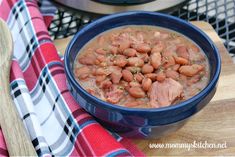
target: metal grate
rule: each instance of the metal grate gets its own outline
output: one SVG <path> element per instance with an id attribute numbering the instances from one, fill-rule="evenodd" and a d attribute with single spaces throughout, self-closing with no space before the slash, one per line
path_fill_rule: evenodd
<path id="1" fill-rule="evenodd" d="M 172 15 L 176 16 L 189 21 L 192 20 L 197 20 L 205 21 L 211 24 L 223 41 L 227 49 L 230 53 L 235 54 L 235 0 L 191 0 L 191 1 L 179 10 L 177 12 L 173 12 Z"/>
<path id="2" fill-rule="evenodd" d="M 50 26 L 49 27 L 49 32 L 53 40 L 54 39 L 58 39 L 67 37 L 73 35 L 80 29 L 87 24 L 91 22 L 91 19 L 87 16 L 75 14 L 59 9 L 58 9 L 54 18 Z"/>
<path id="3" fill-rule="evenodd" d="M 222 39 L 228 51 L 230 52 L 231 56 L 234 56 L 234 62 L 235 60 L 235 0 L 189 0 L 186 4 L 176 11 L 168 13 L 188 21 L 193 20 L 199 20 L 209 22 L 213 27 Z M 74 35 L 80 29 L 87 24 L 91 22 L 95 18 L 86 13 L 79 13 L 81 14 L 69 12 L 63 9 L 64 8 L 59 8 L 49 28 L 49 32 L 53 39 L 63 38 L 69 36 Z"/>

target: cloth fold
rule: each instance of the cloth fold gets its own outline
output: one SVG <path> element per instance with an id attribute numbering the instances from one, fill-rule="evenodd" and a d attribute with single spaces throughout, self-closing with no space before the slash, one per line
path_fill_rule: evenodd
<path id="1" fill-rule="evenodd" d="M 79 106 L 70 93 L 66 85 L 66 80 L 63 66 L 63 62 L 59 57 L 47 30 L 47 26 L 49 26 L 55 8 L 51 5 L 50 1 L 44 0 L 39 1 L 33 0 L 2 0 L 0 3 L 0 17 L 6 21 L 12 33 L 14 45 L 14 53 L 12 61 L 10 84 L 12 97 L 38 155 L 41 156 L 51 155 L 56 156 L 145 156 L 136 146 L 132 144 L 130 140 L 121 138 L 116 139 L 87 113 Z M 2 133 L 0 132 L 0 156 L 8 156 L 7 150 Z"/>

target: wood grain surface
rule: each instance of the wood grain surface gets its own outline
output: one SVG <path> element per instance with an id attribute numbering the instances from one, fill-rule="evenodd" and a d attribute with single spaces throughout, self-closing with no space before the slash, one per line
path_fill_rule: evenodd
<path id="1" fill-rule="evenodd" d="M 222 69 L 217 90 L 216 94 L 208 105 L 202 110 L 191 118 L 181 129 L 174 133 L 165 137 L 159 139 L 143 140 L 132 140 L 147 156 L 171 156 L 175 155 L 182 156 L 194 155 L 192 156 L 225 155 L 235 155 L 235 66 L 232 61 L 232 60 L 220 39 L 214 30 L 211 25 L 205 22 L 191 22 L 196 26 L 203 30 L 213 41 L 219 50 L 222 60 Z M 151 149 L 148 145 L 153 143 L 162 145 L 171 144 L 192 144 L 195 142 L 201 143 L 206 142 L 210 144 L 222 144 L 227 147 L 223 149 L 216 148 L 212 149 L 208 148 L 207 149 L 201 148 L 191 148 L 189 151 L 185 148 L 157 148 Z M 71 38 L 57 40 L 54 42 L 58 50 L 63 54 L 67 45 Z"/>
<path id="2" fill-rule="evenodd" d="M 0 123 L 6 143 L 8 151 L 10 156 L 36 156 L 36 153 L 31 141 L 26 132 L 25 128 L 21 119 L 18 113 L 10 95 L 10 90 L 9 81 L 10 77 L 11 57 L 13 50 L 12 40 L 10 31 L 7 26 L 5 22 L 3 22 L 4 21 L 0 19 Z"/>

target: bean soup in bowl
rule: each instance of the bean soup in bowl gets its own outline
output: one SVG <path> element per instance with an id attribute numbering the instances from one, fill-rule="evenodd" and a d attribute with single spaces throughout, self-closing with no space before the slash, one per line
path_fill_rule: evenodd
<path id="1" fill-rule="evenodd" d="M 202 50 L 191 40 L 181 34 L 174 31 L 154 26 L 133 26 L 120 27 L 110 30 L 99 35 L 86 44 L 81 50 L 74 64 L 74 73 L 77 80 L 84 89 L 91 94 L 104 101 L 114 104 L 127 107 L 144 108 L 153 108 L 164 107 L 178 103 L 190 98 L 197 94 L 207 85 L 209 78 L 209 70 L 208 59 Z"/>

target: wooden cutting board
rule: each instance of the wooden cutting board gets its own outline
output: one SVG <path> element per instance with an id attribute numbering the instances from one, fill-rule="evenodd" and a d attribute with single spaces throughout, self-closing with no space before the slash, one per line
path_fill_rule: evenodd
<path id="1" fill-rule="evenodd" d="M 232 60 L 220 39 L 214 30 L 211 25 L 205 22 L 191 22 L 195 25 L 201 29 L 211 38 L 218 48 L 220 52 L 222 60 L 222 69 L 218 86 L 217 91 L 215 95 L 209 104 L 202 110 L 191 118 L 181 129 L 174 133 L 168 136 L 159 139 L 143 140 L 132 140 L 137 146 L 140 149 L 148 156 L 169 156 L 176 155 L 181 156 L 194 155 L 198 156 L 215 155 L 235 155 L 235 64 L 233 64 Z M 224 149 L 214 148 L 210 149 L 210 148 L 205 149 L 203 148 L 192 148 L 188 151 L 186 148 L 182 148 L 184 144 L 185 145 L 194 143 L 194 141 L 202 144 L 206 142 L 209 144 L 222 144 L 222 146 L 228 147 Z M 63 39 L 53 41 L 54 42 L 59 52 L 63 54 L 68 43 L 72 37 Z M 167 145 L 171 145 L 171 147 L 177 146 L 181 148 L 150 148 L 148 144 L 157 144 L 158 147 L 161 147 Z"/>

